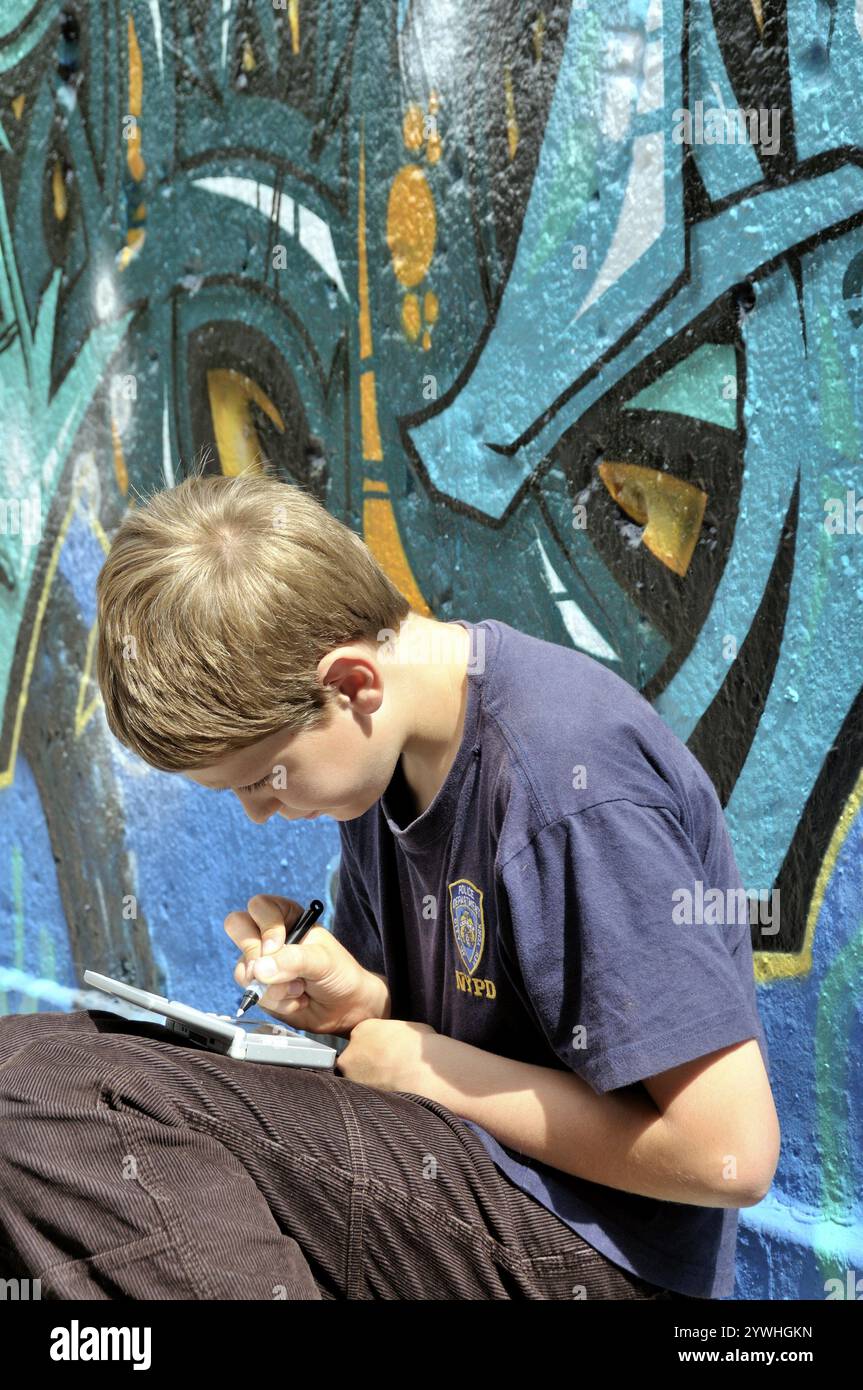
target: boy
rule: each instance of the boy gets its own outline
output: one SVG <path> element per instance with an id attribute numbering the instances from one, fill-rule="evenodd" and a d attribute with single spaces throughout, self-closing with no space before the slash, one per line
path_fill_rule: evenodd
<path id="1" fill-rule="evenodd" d="M 703 769 L 637 692 L 594 660 L 493 621 L 440 623 L 413 613 L 359 538 L 303 492 L 268 477 L 195 477 L 126 514 L 98 582 L 100 683 L 110 730 L 151 765 L 236 794 L 253 822 L 331 815 L 339 824 L 342 851 L 334 928 L 313 927 L 299 945 L 283 944 L 300 905 L 261 893 L 224 923 L 242 954 L 234 979 L 268 981 L 261 1007 L 294 1027 L 348 1038 L 333 1076 L 235 1062 L 168 1041 L 155 1029 L 96 1012 L 6 1024 L 3 1096 L 16 1098 L 17 1133 L 41 1184 L 31 1192 L 17 1170 L 2 1207 L 22 1263 L 72 1296 L 94 1287 L 138 1297 L 274 1297 L 421 1298 L 717 1297 L 731 1293 L 738 1210 L 767 1193 L 778 1159 L 780 1137 L 755 999 L 748 914 L 721 926 L 681 920 L 679 904 L 717 887 L 730 902 L 744 897 L 717 796 Z M 139 1159 L 139 1184 L 113 1177 L 124 1144 Z M 53 1208 L 47 1228 L 32 1211 L 41 1200 Z"/>

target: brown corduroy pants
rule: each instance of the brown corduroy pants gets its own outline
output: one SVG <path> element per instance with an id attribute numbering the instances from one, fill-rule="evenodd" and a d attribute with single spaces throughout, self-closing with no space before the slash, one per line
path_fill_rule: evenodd
<path id="1" fill-rule="evenodd" d="M 0 1016 L 0 1277 L 40 1279 L 42 1299 L 354 1299 L 665 1299 L 682 1297 L 641 1280 L 606 1258 L 498 1170 L 473 1131 L 444 1107 L 424 1097 L 376 1090 L 330 1072 L 237 1061 L 174 1039 L 160 1024 L 130 1021 L 105 1010 Z"/>

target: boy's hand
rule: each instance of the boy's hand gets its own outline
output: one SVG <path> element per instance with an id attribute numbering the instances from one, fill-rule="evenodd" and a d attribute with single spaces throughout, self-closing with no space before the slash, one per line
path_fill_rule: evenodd
<path id="1" fill-rule="evenodd" d="M 257 979 L 269 984 L 258 1005 L 266 1012 L 296 1028 L 315 1033 L 348 1036 L 352 1028 L 365 1019 L 389 1017 L 389 992 L 384 978 L 366 970 L 324 927 L 312 926 L 298 943 L 286 947 L 285 938 L 304 910 L 299 903 L 277 895 L 263 894 L 252 897 L 245 912 L 235 911 L 226 916 L 223 928 L 244 954 L 233 971 L 237 984 L 244 988 Z"/>
<path id="2" fill-rule="evenodd" d="M 346 1079 L 387 1091 L 397 1091 L 423 1095 L 433 1098 L 434 1067 L 433 1061 L 436 1050 L 451 1045 L 453 1040 L 438 1034 L 434 1028 L 424 1023 L 387 1019 L 369 1019 L 358 1024 L 352 1032 L 347 1046 L 337 1057 L 336 1070 Z"/>

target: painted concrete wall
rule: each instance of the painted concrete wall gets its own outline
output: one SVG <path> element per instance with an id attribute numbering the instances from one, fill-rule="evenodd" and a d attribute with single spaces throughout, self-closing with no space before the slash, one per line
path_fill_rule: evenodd
<path id="1" fill-rule="evenodd" d="M 780 927 L 754 926 L 756 971 L 785 1143 L 770 1198 L 742 1213 L 738 1295 L 780 1297 L 852 1296 L 863 1273 L 863 1072 L 860 1064 L 863 537 L 861 358 L 863 319 L 863 8 L 814 0 L 639 0 L 455 5 L 428 0 L 45 4 L 0 0 L 0 809 L 0 1012 L 78 1007 L 88 965 L 224 1012 L 235 999 L 223 915 L 259 889 L 330 898 L 339 845 L 334 823 L 254 828 L 231 800 L 146 768 L 108 736 L 93 675 L 95 577 L 123 510 L 155 486 L 170 485 L 204 448 L 213 469 L 234 472 L 265 456 L 361 532 L 417 609 L 445 618 L 490 616 L 588 652 L 637 685 L 706 765 L 720 790 L 746 885 L 781 897 Z"/>

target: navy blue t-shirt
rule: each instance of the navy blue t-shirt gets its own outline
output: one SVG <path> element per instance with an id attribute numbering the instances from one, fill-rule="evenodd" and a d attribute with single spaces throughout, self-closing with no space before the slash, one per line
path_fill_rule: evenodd
<path id="1" fill-rule="evenodd" d="M 600 1094 L 756 1036 L 769 1074 L 767 1042 L 757 1011 L 748 912 L 740 906 L 744 893 L 718 797 L 704 769 L 645 699 L 624 680 L 585 654 L 522 633 L 502 621 L 462 622 L 473 638 L 463 736 L 452 767 L 430 806 L 417 818 L 399 763 L 384 796 L 359 818 L 340 823 L 341 857 L 333 933 L 366 968 L 387 976 L 393 1018 L 425 1022 L 440 1032 L 497 1055 L 574 1072 Z M 572 1176 L 502 1144 L 475 1122 L 467 1120 L 502 1171 L 610 1259 L 648 1281 L 691 1295 L 717 1298 L 733 1293 L 738 1209 L 659 1201 Z M 703 908 L 710 889 L 723 889 L 722 907 Z"/>

